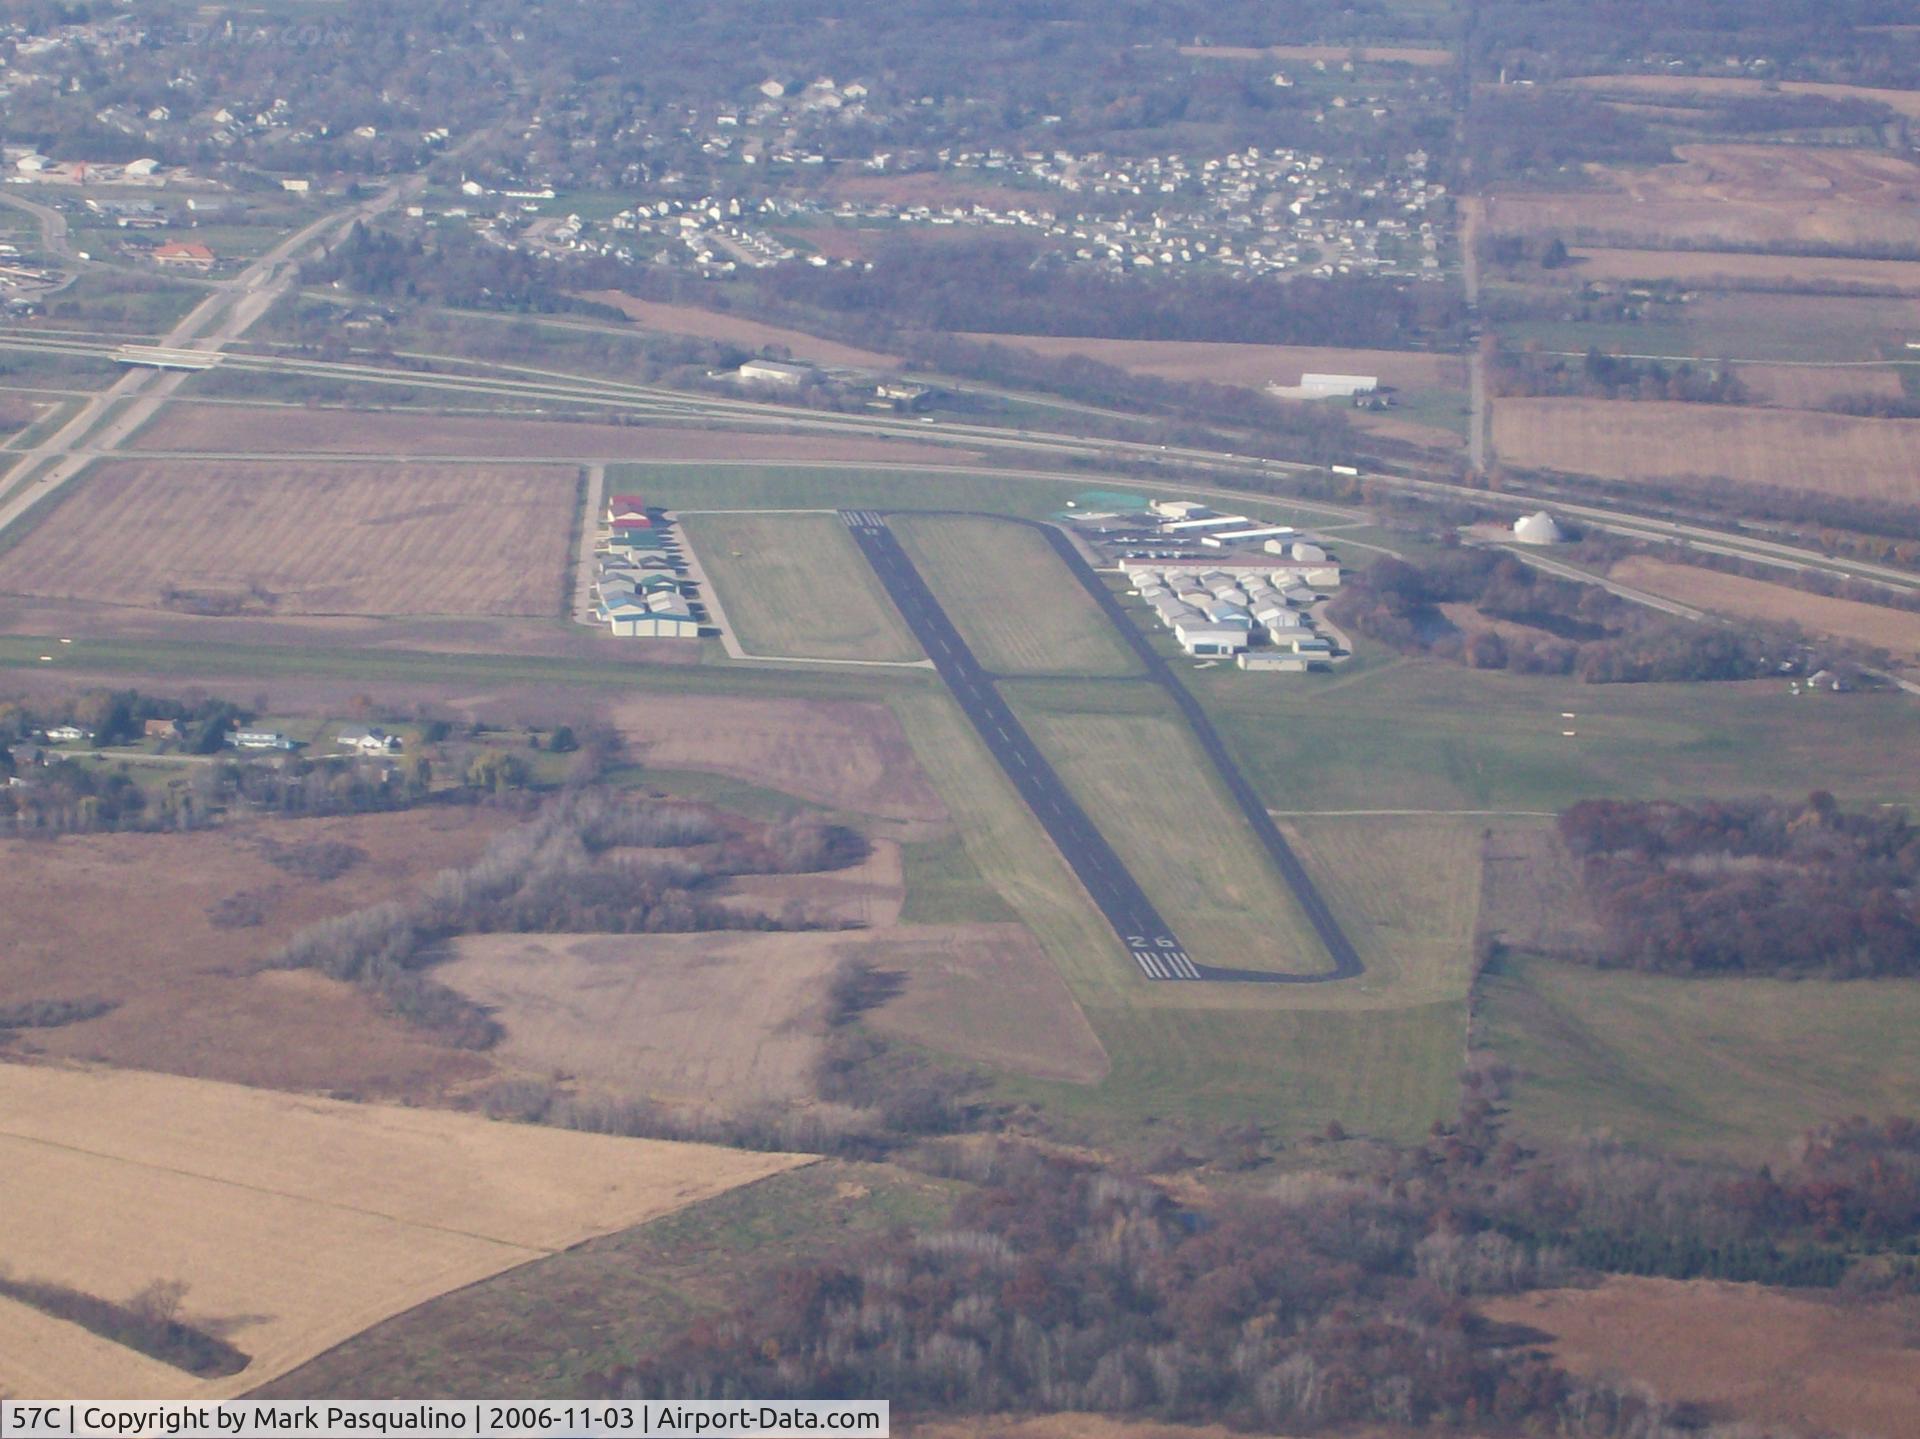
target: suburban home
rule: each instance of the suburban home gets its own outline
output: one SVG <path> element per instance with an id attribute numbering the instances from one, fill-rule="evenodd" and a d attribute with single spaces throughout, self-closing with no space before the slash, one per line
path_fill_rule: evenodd
<path id="1" fill-rule="evenodd" d="M 49 742 L 59 744 L 90 742 L 95 738 L 95 732 L 89 729 L 85 729 L 69 724 L 52 727 L 46 732 Z"/>
<path id="2" fill-rule="evenodd" d="M 149 719 L 143 723 L 143 736 L 152 739 L 171 739 L 178 738 L 180 733 L 177 722 L 171 719 Z"/>
<path id="3" fill-rule="evenodd" d="M 399 738 L 377 728 L 356 728 L 342 731 L 336 735 L 336 743 L 339 747 L 365 754 L 395 754 L 402 748 Z"/>

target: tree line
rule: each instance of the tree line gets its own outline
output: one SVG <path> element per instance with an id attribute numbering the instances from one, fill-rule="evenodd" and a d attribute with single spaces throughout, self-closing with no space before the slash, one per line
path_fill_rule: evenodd
<path id="1" fill-rule="evenodd" d="M 1501 1136 L 1494 1116 L 1502 1076 L 1480 1071 L 1456 1120 L 1410 1150 L 1382 1152 L 1362 1169 L 1218 1195 L 1194 1209 L 1177 1189 L 1090 1160 L 1009 1144 L 948 1154 L 969 1186 L 942 1227 L 863 1242 L 860 1250 L 785 1267 L 735 1309 L 697 1321 L 662 1354 L 604 1375 L 600 1391 L 632 1398 L 886 1397 L 915 1412 L 1009 1413 L 1075 1411 L 1293 1433 L 1359 1424 L 1463 1428 L 1490 1435 L 1558 1433 L 1594 1439 L 1658 1439 L 1703 1432 L 1698 1412 L 1557 1369 L 1539 1348 L 1478 1318 L 1473 1299 L 1605 1273 L 1717 1274 L 1791 1284 L 1846 1282 L 1862 1292 L 1911 1292 L 1920 1282 L 1910 1251 L 1920 1233 L 1920 1124 L 1851 1120 L 1810 1133 L 1787 1162 L 1770 1167 L 1688 1165 L 1595 1142 L 1535 1152 Z"/>
<path id="2" fill-rule="evenodd" d="M 1605 934 L 1594 963 L 1674 974 L 1760 974 L 1841 978 L 1920 973 L 1920 836 L 1903 811 L 1847 812 L 1828 794 L 1819 791 L 1800 804 L 1771 798 L 1693 803 L 1593 800 L 1575 805 L 1559 817 L 1559 832 L 1580 863 L 1585 892 Z"/>
<path id="3" fill-rule="evenodd" d="M 417 901 L 395 901 L 318 922 L 296 933 L 268 962 L 270 968 L 317 969 L 330 977 L 364 986 L 394 1013 L 463 1048 L 488 1048 L 502 1032 L 487 1012 L 426 973 L 454 936 L 481 933 L 672 933 L 726 930 L 796 930 L 834 927 L 793 905 L 776 918 L 728 904 L 711 892 L 718 882 L 735 875 L 809 872 L 855 864 L 866 854 L 866 841 L 853 831 L 807 815 L 757 826 L 688 804 L 632 800 L 602 790 L 569 789 L 549 802 L 532 821 L 496 838 L 471 867 L 439 873 Z M 666 857 L 625 854 L 635 848 L 679 851 Z"/>
<path id="4" fill-rule="evenodd" d="M 1784 634 L 1764 640 L 1758 631 L 1742 632 L 1654 615 L 1598 587 L 1545 576 L 1506 553 L 1458 545 L 1420 564 L 1393 557 L 1379 559 L 1351 579 L 1328 611 L 1336 625 L 1402 650 L 1456 660 L 1470 667 L 1538 674 L 1570 674 L 1590 683 L 1743 679 L 1766 673 L 1766 659 L 1799 648 Z M 1462 632 L 1440 609 L 1443 604 L 1467 604 L 1482 616 L 1514 626 Z"/>

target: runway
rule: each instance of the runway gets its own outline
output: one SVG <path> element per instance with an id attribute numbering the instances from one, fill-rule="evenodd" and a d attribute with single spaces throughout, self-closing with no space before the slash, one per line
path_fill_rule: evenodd
<path id="1" fill-rule="evenodd" d="M 1298 895 L 1303 882 L 1319 910 L 1307 910 L 1323 940 L 1322 917 L 1344 949 L 1330 948 L 1336 968 L 1320 974 L 1294 975 L 1202 965 L 1192 959 L 1105 838 L 1073 797 L 997 690 L 878 511 L 847 510 L 840 513 L 855 540 L 958 703 L 1146 978 L 1158 981 L 1265 983 L 1312 983 L 1359 974 L 1361 964 L 1297 861 L 1201 714 L 1200 742 L 1223 773 L 1243 810 L 1250 801 L 1292 867 L 1280 867 Z M 1199 708 L 1148 646 L 1149 672 L 1175 691 L 1190 722 Z M 1072 547 L 1052 527 L 1038 526 L 1058 546 Z M 1072 568 L 1099 584 L 1076 554 L 1071 555 Z M 1099 588 L 1111 619 L 1117 607 L 1103 587 Z M 1146 644 L 1120 612 L 1123 631 Z"/>

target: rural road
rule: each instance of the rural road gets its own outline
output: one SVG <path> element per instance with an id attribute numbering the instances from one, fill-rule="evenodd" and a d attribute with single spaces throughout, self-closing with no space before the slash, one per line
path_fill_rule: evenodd
<path id="1" fill-rule="evenodd" d="M 1274 864 L 1295 895 L 1334 962 L 1332 970 L 1313 973 L 1284 973 L 1203 965 L 1192 960 L 1103 835 L 1082 810 L 1009 707 L 878 512 L 851 509 L 842 514 L 855 539 L 972 724 L 1148 979 L 1279 984 L 1317 983 L 1356 977 L 1364 968 L 1344 932 L 1259 799 L 1231 759 L 1210 720 L 1061 531 L 1036 521 L 1017 521 L 1042 533 L 1146 666 L 1147 676 L 1167 689 Z"/>

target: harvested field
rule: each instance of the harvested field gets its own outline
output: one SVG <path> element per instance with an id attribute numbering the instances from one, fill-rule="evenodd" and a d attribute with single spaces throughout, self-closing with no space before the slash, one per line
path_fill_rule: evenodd
<path id="1" fill-rule="evenodd" d="M 1008 924 L 885 927 L 867 931 L 647 936 L 482 936 L 458 940 L 456 958 L 435 975 L 493 1010 L 507 1032 L 497 1052 L 503 1064 L 544 1079 L 563 1072 L 586 1091 L 619 1099 L 645 1098 L 705 1112 L 736 1113 L 760 1104 L 811 1102 L 815 1069 L 825 1036 L 827 984 L 842 962 L 859 958 L 902 977 L 901 990 L 865 1018 L 875 1028 L 942 1052 L 1038 1078 L 1094 1082 L 1105 1074 L 1105 1053 L 1057 973 L 1022 927 Z"/>
<path id="2" fill-rule="evenodd" d="M 684 530 L 714 586 L 742 647 L 751 654 L 903 662 L 921 659 L 920 648 L 836 514 L 788 514 L 696 513 L 685 518 Z"/>
<path id="3" fill-rule="evenodd" d="M 1498 1322 L 1524 1325 L 1550 1334 L 1555 1361 L 1578 1374 L 1611 1374 L 1645 1384 L 1668 1401 L 1692 1400 L 1710 1408 L 1712 1418 L 1791 1430 L 1903 1439 L 1920 1437 L 1920 1350 L 1912 1342 L 1920 1311 L 1913 1300 L 1873 1303 L 1844 1301 L 1822 1291 L 1783 1291 L 1750 1284 L 1615 1276 L 1592 1289 L 1551 1290 L 1483 1301 L 1480 1311 Z"/>
<path id="4" fill-rule="evenodd" d="M 687 696 L 652 696 L 611 705 L 607 717 L 646 764 L 656 768 L 713 771 L 777 789 L 828 807 L 925 828 L 945 828 L 948 812 L 924 775 L 894 713 L 878 703 L 761 699 L 750 704 L 730 699 Z"/>
<path id="5" fill-rule="evenodd" d="M 1392 412 L 1356 411 L 1351 417 L 1356 427 L 1366 433 L 1426 449 L 1461 452 L 1467 448 L 1467 438 L 1455 430 L 1406 418 Z"/>
<path id="6" fill-rule="evenodd" d="M 788 905 L 796 904 L 821 919 L 861 929 L 892 926 L 899 923 L 905 896 L 904 868 L 899 844 L 883 839 L 871 841 L 870 853 L 861 863 L 834 871 L 794 874 L 737 875 L 728 882 L 726 901 L 748 911 L 778 916 Z"/>
<path id="7" fill-rule="evenodd" d="M 1297 386 L 1303 373 L 1372 374 L 1389 386 L 1405 389 L 1465 388 L 1465 363 L 1456 356 L 1406 351 L 1361 350 L 1198 341 L 1135 340 L 972 333 L 962 336 L 977 343 L 1001 345 L 1050 358 L 1078 356 L 1141 374 L 1183 383 L 1207 382 L 1257 388 L 1270 383 Z"/>
<path id="8" fill-rule="evenodd" d="M 804 1158 L 507 1125 L 435 1111 L 364 1106 L 149 1074 L 0 1065 L 0 1256 L 11 1272 L 121 1301 L 157 1278 L 186 1283 L 183 1321 L 216 1332 L 251 1356 L 248 1368 L 226 1380 L 203 1382 L 136 1355 L 110 1373 L 97 1341 L 70 1342 L 72 1326 L 6 1306 L 0 1328 L 32 1332 L 29 1346 L 0 1348 L 0 1386 L 17 1397 L 220 1397 L 250 1390 L 378 1321 L 452 1289 L 804 1163 Z"/>
<path id="9" fill-rule="evenodd" d="M 795 357 L 823 364 L 882 370 L 899 369 L 899 358 L 737 315 L 691 306 L 648 301 L 614 291 L 583 293 L 580 298 L 615 307 L 645 328 L 736 345 L 749 350 L 783 349 Z"/>
<path id="10" fill-rule="evenodd" d="M 1251 47 L 1190 45 L 1178 47 L 1180 53 L 1194 58 L 1240 60 L 1276 59 L 1339 64 L 1355 58 L 1368 63 L 1394 63 L 1426 67 L 1445 66 L 1453 61 L 1452 51 L 1439 48 L 1393 46 L 1283 45 L 1260 48 Z"/>
<path id="11" fill-rule="evenodd" d="M 447 457 L 480 460 L 549 459 L 571 463 L 635 461 L 824 461 L 959 464 L 970 452 L 886 439 L 520 419 L 491 419 L 385 411 L 344 411 L 171 404 L 136 438 L 140 449 L 208 453 L 316 454 Z"/>
<path id="12" fill-rule="evenodd" d="M 1853 397 L 1899 400 L 1905 391 L 1899 376 L 1892 367 L 1752 364 L 1735 367 L 1738 377 L 1758 402 L 1771 407 L 1793 409 L 1819 409 L 1831 406 L 1835 401 Z"/>
<path id="13" fill-rule="evenodd" d="M 1806 95 L 1883 105 L 1897 113 L 1912 118 L 1920 118 L 1920 91 L 1880 88 L 1823 82 L 1779 81 L 1731 77 L 1701 77 L 1627 74 L 1580 76 L 1561 83 L 1611 94 L 1615 92 L 1669 98 L 1704 96 L 1719 99 Z"/>
<path id="14" fill-rule="evenodd" d="M 1684 145 L 1675 148 L 1681 163 L 1639 168 L 1592 166 L 1590 172 L 1599 187 L 1593 191 L 1503 194 L 1489 199 L 1485 220 L 1491 233 L 1558 234 L 1571 242 L 1664 248 L 1783 247 L 1910 250 L 1914 243 L 1910 211 L 1920 196 L 1920 165 L 1890 154 L 1856 149 L 1758 145 Z"/>
<path id="15" fill-rule="evenodd" d="M 1623 481 L 1660 481 L 1716 476 L 1737 482 L 1900 503 L 1920 503 L 1920 421 L 1864 419 L 1825 414 L 1668 402 L 1619 402 L 1585 398 L 1502 399 L 1494 406 L 1494 440 L 1503 461 L 1517 468 L 1557 470 Z"/>
<path id="16" fill-rule="evenodd" d="M 1580 280 L 1627 282 L 1668 282 L 1699 288 L 1739 290 L 1801 290 L 1837 288 L 1872 293 L 1920 295 L 1920 261 L 1674 250 L 1577 248 L 1570 251 L 1577 264 L 1567 273 Z"/>
<path id="17" fill-rule="evenodd" d="M 179 834 L 101 834 L 0 842 L 0 990 L 12 1003 L 97 996 L 118 1006 L 98 1019 L 18 1034 L 9 1049 L 262 1086 L 429 1102 L 490 1071 L 482 1056 L 446 1049 L 404 1022 L 381 1013 L 361 991 L 312 972 L 254 972 L 255 967 L 304 924 L 411 894 L 441 869 L 470 864 L 509 818 L 489 811 L 428 809 L 388 814 L 250 822 Z M 325 883 L 299 879 L 268 861 L 269 844 L 294 852 L 322 844 L 351 846 L 365 855 L 342 875 Z M 259 922 L 236 927 L 213 922 L 220 906 L 239 903 Z"/>
<path id="18" fill-rule="evenodd" d="M 1884 649 L 1907 658 L 1920 657 L 1920 613 L 1809 593 L 1787 586 L 1644 556 L 1631 556 L 1612 567 L 1612 579 L 1716 613 L 1776 623 L 1793 623 L 1805 630 Z"/>
<path id="19" fill-rule="evenodd" d="M 896 519 L 893 529 L 985 670 L 1012 675 L 1055 674 L 1119 675 L 1139 673 L 1138 661 L 1120 638 L 1111 621 L 1039 534 L 1023 526 L 995 520 L 953 516 L 913 516 Z"/>
<path id="20" fill-rule="evenodd" d="M 64 600 L 100 600 L 148 609 L 178 603 L 179 592 L 275 614 L 532 616 L 558 613 L 575 506 L 576 474 L 565 468 L 179 461 L 106 464 L 69 492 L 56 508 L 0 559 L 0 592 Z"/>

